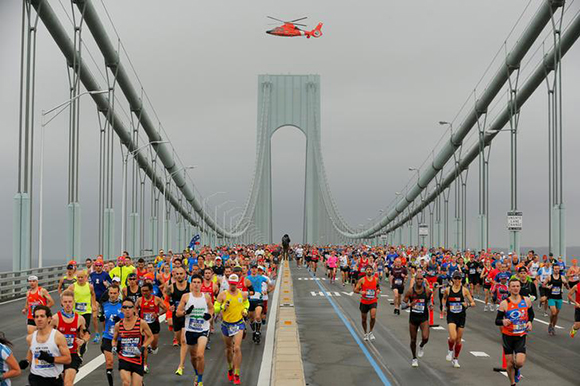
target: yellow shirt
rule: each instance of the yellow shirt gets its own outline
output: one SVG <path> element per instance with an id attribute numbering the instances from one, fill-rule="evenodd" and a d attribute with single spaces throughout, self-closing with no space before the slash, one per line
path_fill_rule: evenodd
<path id="1" fill-rule="evenodd" d="M 87 314 L 92 314 L 92 306 L 90 286 L 88 283 L 81 285 L 79 283 L 75 283 L 74 286 L 75 310 L 76 313 L 80 315 Z"/>
<path id="2" fill-rule="evenodd" d="M 234 323 L 238 322 L 243 319 L 242 312 L 244 308 L 244 300 L 242 291 L 238 290 L 236 295 L 232 295 L 229 291 L 226 291 L 226 297 L 224 305 L 229 302 L 229 306 L 223 312 L 223 321 L 229 323 Z"/>

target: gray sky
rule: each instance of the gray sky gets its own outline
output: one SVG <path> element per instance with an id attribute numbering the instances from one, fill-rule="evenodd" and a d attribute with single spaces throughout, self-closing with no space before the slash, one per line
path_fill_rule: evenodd
<path id="1" fill-rule="evenodd" d="M 445 1 L 396 2 L 370 1 L 359 3 L 327 1 L 163 2 L 148 0 L 104 1 L 150 99 L 184 164 L 199 166 L 191 174 L 203 196 L 220 190 L 228 192 L 212 202 L 231 199 L 241 206 L 247 198 L 255 157 L 257 74 L 321 74 L 322 87 L 322 136 L 323 154 L 331 189 L 343 217 L 355 226 L 376 215 L 413 176 L 407 169 L 421 164 L 445 131 L 436 122 L 454 118 L 500 48 L 529 0 Z M 0 211 L 5 219 L 0 235 L 5 252 L 0 269 L 11 267 L 13 199 L 16 188 L 20 22 L 20 0 L 0 1 L 0 114 L 3 118 L 4 139 L 0 144 L 0 176 L 5 186 L 0 192 Z M 523 246 L 547 245 L 547 165 L 546 95 L 544 87 L 523 108 L 520 124 L 520 206 L 524 213 Z M 274 210 L 274 239 L 287 232 L 298 242 L 302 234 L 305 138 L 295 129 L 287 128 L 273 136 Z M 65 114 L 47 127 L 45 209 L 45 256 L 50 261 L 62 263 L 66 233 L 67 125 Z M 98 126 L 93 103 L 85 97 L 82 110 L 81 203 L 83 207 L 83 254 L 90 256 L 96 254 Z M 42 24 L 38 35 L 37 115 L 69 98 L 65 61 Z M 493 145 L 491 156 L 490 244 L 504 247 L 509 242 L 504 219 L 509 205 L 509 136 L 503 133 Z M 564 60 L 564 171 L 569 178 L 580 166 L 575 150 L 579 141 L 580 109 L 580 47 L 574 47 Z M 270 27 L 266 14 L 287 20 L 307 15 L 310 26 L 324 22 L 322 39 L 278 38 L 263 33 Z M 579 245 L 574 236 L 580 231 L 579 179 L 566 178 L 564 198 L 567 209 L 567 245 Z M 477 167 L 469 173 L 468 245 L 475 246 L 477 207 Z M 541 2 L 533 1 L 506 45 L 510 48 Z M 87 29 L 83 36 L 102 71 L 102 62 Z M 58 1 L 49 1 L 67 28 L 73 29 Z M 116 197 L 117 229 L 120 230 L 120 187 Z M 574 3 L 565 20 L 569 22 L 580 6 Z M 522 73 L 524 79 L 539 59 L 538 55 Z M 498 68 L 502 54 L 493 64 L 491 74 Z M 91 65 L 102 86 L 106 83 Z M 101 15 L 113 37 L 106 15 Z M 481 93 L 490 73 L 477 90 Z M 100 0 L 93 3 L 102 11 Z"/>

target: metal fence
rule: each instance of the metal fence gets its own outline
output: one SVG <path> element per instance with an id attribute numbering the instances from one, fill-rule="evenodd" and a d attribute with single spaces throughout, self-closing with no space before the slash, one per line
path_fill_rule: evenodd
<path id="1" fill-rule="evenodd" d="M 57 290 L 60 279 L 66 274 L 66 264 L 64 265 L 52 266 L 48 267 L 27 269 L 29 270 L 6 272 L 0 272 L 0 302 L 25 297 L 28 289 L 28 277 L 34 275 L 38 277 L 39 285 L 49 291 Z M 156 256 L 141 256 L 147 263 L 152 262 Z M 131 259 L 134 263 L 141 257 L 136 257 Z"/>

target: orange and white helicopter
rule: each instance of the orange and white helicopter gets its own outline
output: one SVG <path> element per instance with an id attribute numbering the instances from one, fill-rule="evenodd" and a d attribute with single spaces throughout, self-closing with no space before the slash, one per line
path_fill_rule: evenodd
<path id="1" fill-rule="evenodd" d="M 316 28 L 310 31 L 303 30 L 297 27 L 299 26 L 306 27 L 306 25 L 295 22 L 303 20 L 308 18 L 304 17 L 289 21 L 284 21 L 270 16 L 266 16 L 269 18 L 277 21 L 283 24 L 282 25 L 273 29 L 266 31 L 266 33 L 277 36 L 288 37 L 305 36 L 308 38 L 313 37 L 317 38 L 322 36 L 322 29 L 323 23 L 319 23 Z"/>

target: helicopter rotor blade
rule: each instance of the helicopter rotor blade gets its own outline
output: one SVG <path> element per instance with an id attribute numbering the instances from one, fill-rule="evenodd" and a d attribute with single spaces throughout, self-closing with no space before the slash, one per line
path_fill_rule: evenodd
<path id="1" fill-rule="evenodd" d="M 307 17 L 304 17 L 296 19 L 289 21 L 292 23 L 293 23 L 297 21 L 301 21 L 302 20 L 307 19 Z"/>
<path id="2" fill-rule="evenodd" d="M 306 27 L 308 26 L 304 24 L 295 23 L 291 23 L 295 26 L 299 26 Z"/>
<path id="3" fill-rule="evenodd" d="M 269 16 L 266 17 L 277 21 L 282 23 L 286 23 L 285 21 Z"/>

